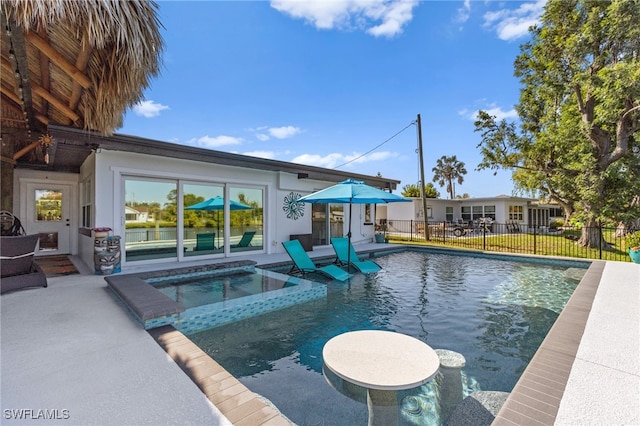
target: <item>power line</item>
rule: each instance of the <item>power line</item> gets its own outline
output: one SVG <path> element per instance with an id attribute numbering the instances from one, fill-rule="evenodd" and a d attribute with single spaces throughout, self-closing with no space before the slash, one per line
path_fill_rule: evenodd
<path id="1" fill-rule="evenodd" d="M 339 165 L 334 167 L 333 169 L 336 169 L 351 163 L 365 156 L 374 151 L 388 142 L 403 132 L 408 128 L 416 123 L 416 121 L 414 120 L 406 126 L 395 134 L 383 142 L 361 155 L 351 160 Z"/>

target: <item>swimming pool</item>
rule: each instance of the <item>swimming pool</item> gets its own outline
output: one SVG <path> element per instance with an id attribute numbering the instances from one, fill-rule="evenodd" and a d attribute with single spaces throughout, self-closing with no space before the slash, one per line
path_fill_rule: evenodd
<path id="1" fill-rule="evenodd" d="M 321 419 L 324 425 L 367 424 L 367 406 L 341 394 L 329 386 L 322 374 L 322 348 L 330 338 L 347 331 L 363 329 L 377 329 L 401 332 L 423 340 L 435 349 L 446 349 L 461 353 L 467 359 L 463 373 L 466 393 L 479 389 L 510 392 L 579 282 L 574 278 L 565 278 L 566 269 L 587 268 L 587 263 L 551 265 L 477 257 L 406 251 L 376 258 L 384 271 L 372 276 L 356 275 L 347 283 L 324 281 L 328 287 L 327 297 L 257 317 L 189 335 L 191 339 L 251 390 L 267 397 L 290 419 L 302 425 Z M 409 425 L 438 423 L 432 386 L 424 386 L 402 395 L 401 424 Z"/>

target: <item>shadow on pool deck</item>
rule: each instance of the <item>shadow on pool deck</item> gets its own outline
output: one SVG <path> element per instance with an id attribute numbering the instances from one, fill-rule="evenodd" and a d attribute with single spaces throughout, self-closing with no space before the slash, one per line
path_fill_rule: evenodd
<path id="1" fill-rule="evenodd" d="M 230 424 L 228 420 L 142 327 L 108 289 L 104 277 L 85 274 L 49 279 L 49 288 L 37 288 L 5 294 L 0 297 L 1 319 L 1 406 L 4 424 L 29 424 L 16 418 L 47 414 L 68 418 L 64 424 Z M 532 386 L 540 372 L 528 368 L 522 379 L 533 378 L 534 382 L 520 380 L 496 420 L 496 424 L 549 424 L 554 420 L 544 416 L 552 413 L 556 424 L 640 424 L 640 361 L 637 355 L 640 351 L 640 265 L 620 262 L 595 262 L 601 265 L 601 279 L 591 283 L 592 297 L 583 292 L 576 292 L 577 310 L 562 315 L 571 326 L 567 328 L 557 322 L 559 344 L 535 355 L 546 363 L 542 370 L 550 370 L 563 365 L 566 385 L 555 406 L 545 393 Z M 286 262 L 286 255 L 263 255 L 251 256 L 260 264 Z M 564 354 L 563 342 L 574 343 L 574 355 Z M 315 250 L 312 256 L 329 257 L 329 250 Z M 380 244 L 357 246 L 357 250 L 381 248 Z M 549 388 L 557 393 L 564 386 L 559 383 Z M 583 333 L 576 331 L 582 322 Z M 571 361 L 563 361 L 568 355 L 573 357 Z M 594 269 L 590 274 L 600 274 Z"/>

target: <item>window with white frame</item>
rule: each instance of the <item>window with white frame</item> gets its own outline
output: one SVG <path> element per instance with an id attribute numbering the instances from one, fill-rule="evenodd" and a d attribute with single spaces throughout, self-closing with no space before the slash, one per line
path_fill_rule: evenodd
<path id="1" fill-rule="evenodd" d="M 93 226 L 92 221 L 92 182 L 90 178 L 86 178 L 81 184 L 81 227 L 90 228 Z"/>
<path id="2" fill-rule="evenodd" d="M 474 206 L 461 206 L 461 216 L 464 221 L 470 221 L 488 217 L 495 220 L 495 215 L 496 209 L 495 205 L 489 205 L 485 206 L 479 205 Z"/>
<path id="3" fill-rule="evenodd" d="M 509 208 L 509 220 L 522 221 L 523 221 L 524 217 L 523 218 L 524 207 L 520 205 L 510 205 Z"/>
<path id="4" fill-rule="evenodd" d="M 453 206 L 449 206 L 445 207 L 445 220 L 448 222 L 453 222 L 454 218 L 454 210 Z"/>
<path id="5" fill-rule="evenodd" d="M 472 219 L 472 210 L 471 206 L 462 206 L 461 209 L 461 216 L 464 221 L 471 221 Z"/>
<path id="6" fill-rule="evenodd" d="M 496 206 L 494 205 L 487 205 L 489 206 L 484 206 L 484 213 L 483 213 L 485 218 L 490 218 L 493 220 L 497 219 L 496 218 Z"/>
<path id="7" fill-rule="evenodd" d="M 483 206 L 472 206 L 472 218 L 473 220 L 477 220 L 483 217 Z"/>

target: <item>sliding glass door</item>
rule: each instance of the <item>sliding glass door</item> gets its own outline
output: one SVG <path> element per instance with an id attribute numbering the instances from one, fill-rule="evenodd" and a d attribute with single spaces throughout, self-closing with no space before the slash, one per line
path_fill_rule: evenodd
<path id="1" fill-rule="evenodd" d="M 230 215 L 229 238 L 230 252 L 239 252 L 257 250 L 263 250 L 264 245 L 263 238 L 263 233 L 264 215 L 263 206 L 264 190 L 261 188 L 241 187 L 231 186 L 229 189 L 230 198 L 229 203 Z"/>
<path id="2" fill-rule="evenodd" d="M 125 198 L 124 214 L 125 222 L 124 245 L 126 262 L 172 258 L 190 258 L 198 256 L 217 255 L 222 256 L 228 246 L 227 253 L 263 250 L 264 198 L 264 188 L 244 186 L 230 186 L 225 189 L 225 184 L 188 182 L 178 180 L 137 177 L 130 176 L 123 179 Z M 230 195 L 225 199 L 225 190 Z"/>
<path id="3" fill-rule="evenodd" d="M 222 253 L 224 249 L 224 188 L 220 185 L 198 184 L 183 184 L 183 241 L 184 255 L 188 257 L 209 254 Z"/>

